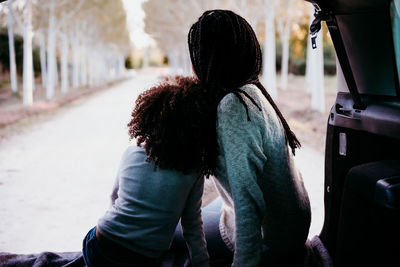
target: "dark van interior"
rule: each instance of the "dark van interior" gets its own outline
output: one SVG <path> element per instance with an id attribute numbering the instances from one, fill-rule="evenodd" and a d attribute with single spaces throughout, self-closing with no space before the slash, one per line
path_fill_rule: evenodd
<path id="1" fill-rule="evenodd" d="M 325 190 L 324 195 L 325 215 L 323 228 L 319 236 L 332 257 L 334 266 L 400 266 L 400 124 L 399 47 L 400 33 L 399 24 L 400 18 L 394 1 L 386 0 L 312 0 L 316 10 L 316 18 L 311 26 L 311 31 L 318 29 L 320 21 L 325 21 L 336 50 L 338 62 L 338 91 L 336 100 L 331 110 L 327 125 L 325 160 Z"/>

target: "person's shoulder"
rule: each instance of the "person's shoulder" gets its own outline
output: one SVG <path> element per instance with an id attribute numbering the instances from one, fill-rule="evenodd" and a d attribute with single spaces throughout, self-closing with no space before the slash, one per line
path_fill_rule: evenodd
<path id="1" fill-rule="evenodd" d="M 253 91 L 251 92 L 256 92 L 260 91 L 258 87 L 254 84 L 247 84 L 243 85 L 243 86 L 238 89 L 240 89 L 247 92 Z"/>
<path id="2" fill-rule="evenodd" d="M 123 161 L 127 161 L 126 160 L 130 161 L 133 159 L 139 159 L 146 157 L 145 148 L 144 150 L 143 146 L 139 146 L 135 144 L 131 143 L 133 144 L 130 144 L 126 147 L 125 152 L 124 152 L 122 157 Z"/>
<path id="3" fill-rule="evenodd" d="M 125 152 L 128 153 L 137 153 L 144 152 L 144 150 L 143 145 L 140 145 L 140 146 L 135 143 L 132 142 L 126 147 Z"/>
<path id="4" fill-rule="evenodd" d="M 266 101 L 264 101 L 262 92 L 258 88 L 256 85 L 251 84 L 247 84 L 237 89 L 237 93 L 242 99 L 246 104 L 248 111 L 259 119 L 262 119 L 262 114 L 258 111 L 258 106 L 263 107 Z M 235 93 L 231 92 L 224 96 L 224 97 L 220 102 L 217 109 L 218 117 L 246 117 L 246 108 L 239 98 Z M 251 100 L 247 99 L 249 97 L 257 103 L 257 106 L 254 105 Z"/>
<path id="5" fill-rule="evenodd" d="M 222 110 L 231 108 L 235 106 L 241 106 L 242 104 L 239 99 L 235 94 L 235 93 L 231 92 L 224 96 L 222 100 L 220 102 L 218 106 Z M 263 95 L 256 85 L 252 84 L 247 84 L 239 88 L 237 92 L 242 95 L 241 91 L 245 92 L 253 98 L 256 99 L 262 98 Z"/>
<path id="6" fill-rule="evenodd" d="M 256 85 L 252 84 L 247 84 L 238 89 L 240 89 L 245 92 L 250 96 L 258 103 L 265 102 L 265 97 L 261 91 Z"/>
<path id="7" fill-rule="evenodd" d="M 242 104 L 234 93 L 227 93 L 222 99 L 218 105 L 218 112 L 224 112 L 232 110 L 232 108 L 236 107 Z"/>
<path id="8" fill-rule="evenodd" d="M 245 108 L 243 104 L 240 100 L 235 93 L 231 92 L 227 94 L 226 94 L 219 103 L 217 108 L 218 114 L 226 114 L 228 115 L 237 113 L 241 113 L 243 112 Z M 245 91 L 252 90 L 250 85 L 247 85 L 240 87 L 238 91 L 236 91 L 240 94 L 239 90 L 244 90 L 242 89 L 246 88 Z"/>
<path id="9" fill-rule="evenodd" d="M 221 126 L 222 125 L 235 125 L 237 126 L 247 121 L 245 106 L 241 103 L 238 97 L 233 93 L 228 93 L 220 102 L 217 108 L 217 125 Z"/>
<path id="10" fill-rule="evenodd" d="M 276 121 L 278 118 L 276 112 L 271 104 L 267 99 L 262 92 L 256 85 L 252 84 L 247 84 L 240 88 L 240 89 L 248 94 L 261 108 L 263 112 L 257 112 L 255 113 L 260 115 L 259 118 L 263 120 L 272 120 Z M 256 110 L 253 104 L 249 106 L 254 107 L 250 110 Z"/>

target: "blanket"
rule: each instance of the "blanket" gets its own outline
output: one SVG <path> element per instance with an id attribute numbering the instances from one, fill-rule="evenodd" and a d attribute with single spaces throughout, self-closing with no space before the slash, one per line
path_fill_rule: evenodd
<path id="1" fill-rule="evenodd" d="M 43 267 L 47 266 L 56 267 L 81 267 L 86 266 L 82 256 L 82 252 L 64 252 L 60 253 L 48 252 L 44 252 L 37 254 L 31 254 L 23 255 L 7 253 L 0 253 L 0 267 Z"/>
<path id="2" fill-rule="evenodd" d="M 0 252 L 0 267 L 84 267 L 86 266 L 82 256 L 82 252 L 64 252 L 60 253 L 48 252 L 44 252 L 37 254 L 27 254 L 23 255 L 19 254 L 3 253 Z M 306 246 L 306 252 L 301 262 L 299 262 L 298 266 L 303 267 L 332 267 L 332 261 L 328 252 L 318 236 L 316 236 L 312 239 L 307 241 Z M 163 260 L 162 267 L 190 267 L 191 265 L 186 252 L 172 250 L 164 255 Z M 230 266 L 229 262 L 224 261 L 224 259 L 215 259 L 211 261 L 211 266 L 219 267 L 224 266 Z"/>

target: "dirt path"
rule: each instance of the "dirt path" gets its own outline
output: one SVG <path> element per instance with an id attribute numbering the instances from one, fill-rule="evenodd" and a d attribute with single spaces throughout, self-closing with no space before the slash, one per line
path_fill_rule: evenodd
<path id="1" fill-rule="evenodd" d="M 75 251 L 80 249 L 82 238 L 89 228 L 95 225 L 98 217 L 102 215 L 108 206 L 108 198 L 122 153 L 128 142 L 126 127 L 135 100 L 139 92 L 154 82 L 154 76 L 140 76 L 97 94 L 92 98 L 81 101 L 68 108 L 57 111 L 57 115 L 27 127 L 22 132 L 0 143 L 0 251 L 26 253 L 46 250 L 57 251 Z"/>
<path id="2" fill-rule="evenodd" d="M 41 119 L 35 123 L 18 129 L 20 133 L 0 141 L 0 251 L 19 253 L 34 253 L 46 250 L 55 251 L 77 251 L 81 249 L 81 240 L 89 229 L 96 224 L 98 218 L 103 215 L 109 204 L 109 196 L 121 155 L 128 142 L 126 127 L 134 101 L 141 90 L 148 88 L 156 80 L 154 75 L 139 75 L 135 78 L 124 82 L 107 90 L 98 93 L 59 110 L 53 115 Z M 323 220 L 323 207 L 322 203 L 323 191 L 323 155 L 305 145 L 296 158 L 298 166 L 302 172 L 309 192 L 313 210 L 313 224 L 311 228 L 311 235 L 318 234 Z"/>

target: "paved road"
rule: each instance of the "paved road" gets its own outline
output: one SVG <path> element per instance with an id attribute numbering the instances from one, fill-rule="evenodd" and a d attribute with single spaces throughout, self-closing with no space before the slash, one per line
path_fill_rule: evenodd
<path id="1" fill-rule="evenodd" d="M 126 124 L 129 120 L 134 101 L 141 90 L 148 88 L 156 80 L 152 75 L 141 75 L 58 111 L 47 119 L 26 128 L 23 132 L 0 143 L 0 252 L 33 253 L 44 251 L 77 251 L 81 249 L 81 240 L 89 229 L 96 224 L 98 218 L 103 215 L 109 204 L 109 196 L 121 155 L 129 141 L 127 133 Z M 323 220 L 322 191 L 323 160 L 322 155 L 306 147 L 299 152 L 296 161 L 303 174 L 313 205 L 313 223 L 310 235 L 318 234 Z"/>

